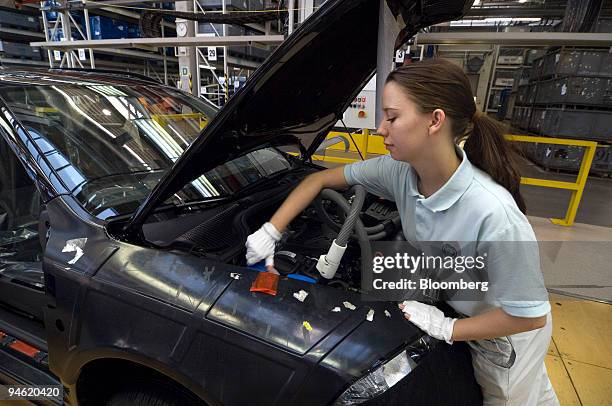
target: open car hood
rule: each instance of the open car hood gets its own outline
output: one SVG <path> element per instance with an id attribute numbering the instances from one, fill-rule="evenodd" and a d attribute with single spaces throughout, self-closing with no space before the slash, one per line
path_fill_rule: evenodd
<path id="1" fill-rule="evenodd" d="M 359 91 L 375 71 L 378 40 L 379 0 L 329 0 L 314 13 L 285 41 L 276 50 L 249 79 L 241 90 L 233 96 L 183 154 L 133 215 L 125 230 L 128 234 L 138 229 L 154 208 L 191 181 L 213 168 L 258 146 L 271 142 L 299 141 L 306 149 L 303 155 L 306 159 L 313 153 Z M 469 8 L 473 0 L 386 0 L 402 31 L 395 44 L 396 49 L 423 27 L 461 17 Z"/>

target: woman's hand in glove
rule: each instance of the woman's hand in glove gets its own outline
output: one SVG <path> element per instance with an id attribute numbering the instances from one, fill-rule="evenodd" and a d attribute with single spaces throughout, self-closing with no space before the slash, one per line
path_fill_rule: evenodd
<path id="1" fill-rule="evenodd" d="M 449 344 L 453 343 L 452 337 L 454 324 L 457 319 L 445 317 L 444 313 L 437 308 L 433 306 L 414 301 L 405 301 L 398 307 L 403 311 L 406 318 L 422 330 L 434 338 L 445 341 Z"/>
<path id="2" fill-rule="evenodd" d="M 281 238 L 281 234 L 272 223 L 266 222 L 261 228 L 254 233 L 248 236 L 245 245 L 247 249 L 246 255 L 247 265 L 252 265 L 259 262 L 264 259 L 266 260 L 265 264 L 269 267 L 274 265 L 274 259 L 275 245 Z"/>

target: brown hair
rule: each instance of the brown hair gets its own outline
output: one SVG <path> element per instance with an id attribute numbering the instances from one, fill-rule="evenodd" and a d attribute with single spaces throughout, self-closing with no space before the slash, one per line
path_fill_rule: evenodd
<path id="1" fill-rule="evenodd" d="M 497 182 L 510 192 L 520 210 L 525 214 L 526 206 L 519 189 L 520 177 L 515 151 L 504 137 L 504 129 L 500 123 L 479 112 L 476 107 L 468 78 L 460 67 L 445 59 L 431 59 L 402 66 L 391 72 L 385 82 L 395 82 L 405 90 L 409 98 L 418 105 L 422 113 L 429 113 L 441 108 L 450 120 L 456 143 L 465 139 L 464 149 L 473 164 L 490 175 Z"/>

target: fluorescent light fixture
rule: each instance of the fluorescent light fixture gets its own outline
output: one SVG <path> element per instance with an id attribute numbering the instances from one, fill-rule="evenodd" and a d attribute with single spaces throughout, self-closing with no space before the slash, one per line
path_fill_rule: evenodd
<path id="1" fill-rule="evenodd" d="M 103 109 L 102 111 L 104 115 L 109 116 L 112 114 L 110 110 L 106 109 Z"/>
<path id="2" fill-rule="evenodd" d="M 520 0 L 517 2 L 521 3 L 525 3 L 528 1 L 526 0 Z"/>
<path id="3" fill-rule="evenodd" d="M 451 21 L 450 26 L 460 27 L 463 26 L 487 26 L 508 25 L 512 23 L 519 22 L 525 22 L 534 23 L 541 22 L 541 18 L 511 18 L 505 17 L 503 18 L 488 18 L 476 20 L 467 20 Z"/>
<path id="4" fill-rule="evenodd" d="M 473 4 L 473 6 L 477 6 L 481 4 L 481 0 L 475 0 Z"/>

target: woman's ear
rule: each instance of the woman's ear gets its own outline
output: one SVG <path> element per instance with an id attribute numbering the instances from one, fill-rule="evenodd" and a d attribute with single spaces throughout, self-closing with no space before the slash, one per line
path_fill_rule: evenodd
<path id="1" fill-rule="evenodd" d="M 438 133 L 442 127 L 444 123 L 446 118 L 445 116 L 445 112 L 441 109 L 435 109 L 431 114 L 431 123 L 429 127 L 429 131 L 431 134 Z"/>

